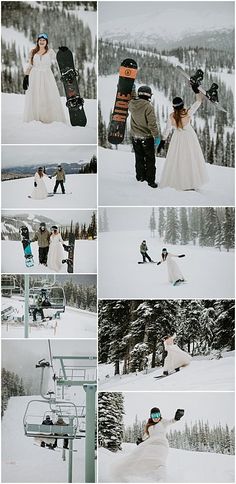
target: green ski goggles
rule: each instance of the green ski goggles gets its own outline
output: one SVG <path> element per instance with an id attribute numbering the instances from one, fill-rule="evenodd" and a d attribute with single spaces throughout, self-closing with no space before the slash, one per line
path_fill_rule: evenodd
<path id="1" fill-rule="evenodd" d="M 156 419 L 161 417 L 161 413 L 159 412 L 155 413 L 151 413 L 151 418 L 154 419 L 155 418 Z"/>

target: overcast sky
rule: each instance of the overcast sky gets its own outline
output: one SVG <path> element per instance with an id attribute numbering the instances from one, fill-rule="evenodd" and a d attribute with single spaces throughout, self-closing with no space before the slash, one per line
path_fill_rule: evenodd
<path id="1" fill-rule="evenodd" d="M 222 424 L 227 423 L 232 427 L 234 424 L 234 392 L 141 392 L 128 392 L 123 394 L 125 395 L 125 403 L 124 401 L 125 413 L 124 420 L 126 425 L 134 422 L 136 413 L 141 421 L 149 418 L 150 409 L 154 406 L 160 408 L 163 418 L 173 418 L 177 408 L 185 409 L 185 414 L 183 419 L 175 427 L 179 429 L 183 428 L 185 422 L 193 422 L 197 419 L 208 420 L 210 424 L 214 424 L 220 421 Z"/>
<path id="2" fill-rule="evenodd" d="M 99 35 L 106 31 L 112 32 L 112 26 L 122 28 L 122 21 L 125 25 L 130 21 L 131 30 L 134 31 L 145 22 L 148 17 L 154 21 L 149 24 L 150 31 L 154 31 L 158 35 L 164 32 L 172 36 L 173 32 L 179 35 L 187 31 L 201 31 L 213 28 L 225 28 L 233 27 L 234 23 L 234 2 L 220 1 L 203 1 L 199 2 L 191 1 L 182 2 L 180 1 L 151 2 L 145 1 L 105 2 L 100 1 L 98 6 L 99 18 Z"/>
<path id="3" fill-rule="evenodd" d="M 108 218 L 109 228 L 111 231 L 128 230 L 141 230 L 139 229 L 148 230 L 149 226 L 150 217 L 152 212 L 152 207 L 137 207 L 133 208 L 127 207 L 121 207 L 117 208 L 107 207 L 106 211 Z M 155 208 L 156 222 L 158 219 L 158 208 Z M 102 215 L 103 217 L 104 209 L 100 209 Z M 158 192 L 156 200 L 158 205 Z"/>
<path id="4" fill-rule="evenodd" d="M 2 211 L 2 215 L 10 217 L 19 215 L 24 213 L 28 213 L 29 220 L 35 217 L 40 221 L 40 214 L 51 219 L 58 224 L 69 225 L 71 220 L 73 220 L 73 223 L 79 222 L 80 223 L 90 223 L 93 210 L 39 210 L 37 209 L 35 210 L 26 211 L 20 210 L 17 212 L 14 210 L 6 210 Z"/>
<path id="5" fill-rule="evenodd" d="M 96 146 L 62 146 L 58 145 L 54 146 L 34 145 L 27 146 L 23 145 L 19 146 L 18 145 L 2 146 L 2 167 L 5 168 L 21 165 L 22 166 L 26 165 L 28 166 L 37 163 L 41 165 L 46 165 L 52 163 L 74 162 L 85 161 L 89 161 L 94 154 L 96 155 Z"/>

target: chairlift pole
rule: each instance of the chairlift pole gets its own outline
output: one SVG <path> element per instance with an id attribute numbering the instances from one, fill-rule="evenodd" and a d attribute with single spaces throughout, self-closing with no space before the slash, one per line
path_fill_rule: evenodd
<path id="1" fill-rule="evenodd" d="M 94 466 L 95 460 L 95 402 L 96 384 L 85 384 L 83 387 L 86 393 L 86 428 L 85 451 L 85 483 L 95 483 L 95 464 Z"/>
<path id="2" fill-rule="evenodd" d="M 69 439 L 69 453 L 68 470 L 68 483 L 72 483 L 73 481 L 73 439 Z M 73 426 L 73 418 L 70 417 L 69 420 L 69 425 L 72 426 Z"/>
<path id="3" fill-rule="evenodd" d="M 29 274 L 25 274 L 24 277 L 24 288 L 25 304 L 24 323 L 24 337 L 27 338 L 29 337 Z"/>

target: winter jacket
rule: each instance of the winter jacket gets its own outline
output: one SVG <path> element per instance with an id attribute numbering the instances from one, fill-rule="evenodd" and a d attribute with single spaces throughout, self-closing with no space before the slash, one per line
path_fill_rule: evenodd
<path id="1" fill-rule="evenodd" d="M 148 249 L 146 243 L 144 243 L 142 242 L 140 246 L 140 252 L 142 253 L 146 253 Z"/>
<path id="2" fill-rule="evenodd" d="M 39 247 L 44 248 L 44 247 L 48 247 L 49 245 L 50 238 L 50 234 L 48 230 L 46 229 L 43 231 L 42 231 L 39 229 L 35 234 L 31 242 L 38 241 L 38 243 Z"/>
<path id="3" fill-rule="evenodd" d="M 52 177 L 56 176 L 56 180 L 58 181 L 62 181 L 65 182 L 65 173 L 63 169 L 59 170 L 57 170 L 53 173 Z"/>
<path id="4" fill-rule="evenodd" d="M 42 423 L 42 425 L 53 425 L 53 421 L 51 419 L 49 420 L 50 419 L 45 419 Z"/>
<path id="5" fill-rule="evenodd" d="M 158 137 L 159 133 L 156 121 L 154 110 L 152 105 L 149 101 L 142 99 L 132 99 L 129 103 L 129 110 L 131 114 L 131 135 L 134 137 Z"/>
<path id="6" fill-rule="evenodd" d="M 43 301 L 41 297 L 39 296 L 36 301 L 36 307 L 37 309 L 41 309 L 43 305 Z M 46 423 L 46 420 L 45 421 Z"/>

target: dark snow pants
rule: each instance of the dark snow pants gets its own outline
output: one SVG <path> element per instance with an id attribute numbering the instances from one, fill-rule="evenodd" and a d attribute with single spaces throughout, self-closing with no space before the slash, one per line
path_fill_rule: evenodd
<path id="1" fill-rule="evenodd" d="M 60 180 L 56 180 L 54 188 L 53 193 L 56 193 L 57 191 L 58 186 L 59 186 L 60 184 L 61 188 L 63 194 L 65 193 L 64 182 L 62 180 L 58 181 Z"/>
<path id="2" fill-rule="evenodd" d="M 149 261 L 150 263 L 151 261 L 151 260 L 150 256 L 146 253 L 141 253 L 141 254 L 143 258 L 143 262 L 146 262 L 146 257 Z"/>
<path id="3" fill-rule="evenodd" d="M 39 247 L 39 263 L 42 264 L 47 264 L 47 259 L 49 248 L 50 247 Z"/>
<path id="4" fill-rule="evenodd" d="M 42 308 L 35 308 L 33 311 L 33 321 L 37 321 L 37 314 L 38 312 L 41 316 L 42 321 L 44 319 L 44 315 L 43 310 Z"/>
<path id="5" fill-rule="evenodd" d="M 135 154 L 135 158 L 136 162 L 135 166 L 136 170 L 136 176 L 137 180 L 144 179 L 149 183 L 155 182 L 156 169 L 155 164 L 155 158 L 154 137 L 145 139 L 139 138 L 132 138 L 132 142 Z"/>

